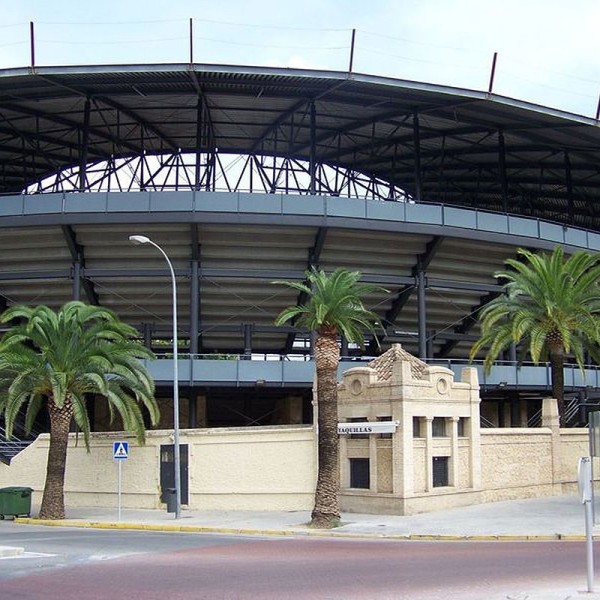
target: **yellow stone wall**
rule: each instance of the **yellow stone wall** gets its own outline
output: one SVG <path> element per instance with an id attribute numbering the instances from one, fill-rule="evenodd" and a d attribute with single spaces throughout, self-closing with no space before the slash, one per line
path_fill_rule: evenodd
<path id="1" fill-rule="evenodd" d="M 535 496 L 552 492 L 552 445 L 551 430 L 544 428 L 513 428 L 509 429 L 481 429 L 481 472 L 483 497 L 485 501 L 492 501 Z"/>
<path id="2" fill-rule="evenodd" d="M 316 468 L 314 431 L 311 427 L 281 427 L 182 431 L 181 444 L 189 444 L 189 468 L 190 508 L 200 510 L 309 510 L 312 506 Z M 552 431 L 548 428 L 531 429 L 481 429 L 481 489 L 465 494 L 469 487 L 467 479 L 470 449 L 466 440 L 459 440 L 459 474 L 458 489 L 444 488 L 426 492 L 425 463 L 426 453 L 425 440 L 413 439 L 412 466 L 414 493 L 403 509 L 408 514 L 454 505 L 460 495 L 462 502 L 494 501 L 576 491 L 576 474 L 579 457 L 588 455 L 588 435 L 585 429 L 561 429 L 558 456 L 552 457 Z M 159 474 L 160 445 L 173 443 L 167 431 L 152 431 L 144 448 L 137 446 L 134 439 L 123 434 L 92 434 L 92 451 L 88 453 L 72 433 L 68 455 L 65 488 L 67 506 L 117 507 L 117 465 L 112 459 L 112 442 L 123 439 L 130 442 L 130 458 L 123 462 L 123 508 L 160 508 Z M 14 458 L 10 466 L 0 464 L 0 487 L 13 485 L 34 487 L 34 503 L 39 503 L 43 487 L 49 435 L 41 435 L 37 441 Z M 390 497 L 392 490 L 392 440 L 377 440 L 377 492 L 371 496 Z M 352 456 L 369 456 L 369 440 L 352 440 Z M 558 474 L 557 480 L 552 480 L 553 460 Z M 595 464 L 596 477 L 600 472 L 600 465 Z M 371 506 L 366 498 L 364 511 Z M 395 502 L 391 510 L 399 512 Z"/>
<path id="3" fill-rule="evenodd" d="M 426 464 L 426 452 L 424 440 L 415 440 L 413 447 L 413 466 L 414 488 L 414 493 L 425 493 L 427 482 L 425 462 Z"/>
<path id="4" fill-rule="evenodd" d="M 378 440 L 377 447 L 377 493 L 392 493 L 393 489 L 393 480 L 392 475 L 393 471 L 392 466 L 392 453 L 391 440 Z"/>
<path id="5" fill-rule="evenodd" d="M 313 428 L 309 426 L 276 426 L 182 431 L 179 443 L 189 445 L 189 471 L 190 509 L 273 510 L 307 510 L 312 508 L 316 471 L 316 460 Z M 80 506 L 117 507 L 118 466 L 112 458 L 112 441 L 127 440 L 130 445 L 130 458 L 122 463 L 122 507 L 127 508 L 160 508 L 160 444 L 173 444 L 168 431 L 153 431 L 148 433 L 146 446 L 139 447 L 134 439 L 122 433 L 92 433 L 91 452 L 87 452 L 80 439 L 77 445 L 75 433 L 70 435 L 65 482 L 65 506 Z M 49 436 L 45 434 L 13 459 L 10 466 L 0 464 L 0 487 L 12 485 L 33 487 L 33 504 L 40 501 L 44 483 Z"/>

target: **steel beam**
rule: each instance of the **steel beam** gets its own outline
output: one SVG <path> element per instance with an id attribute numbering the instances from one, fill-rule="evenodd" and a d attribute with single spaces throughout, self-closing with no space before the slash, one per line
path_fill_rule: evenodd
<path id="1" fill-rule="evenodd" d="M 317 146 L 316 137 L 316 106 L 314 100 L 310 104 L 310 145 L 309 168 L 309 175 L 310 181 L 309 188 L 309 192 L 312 196 L 316 194 L 316 150 Z"/>
<path id="2" fill-rule="evenodd" d="M 416 111 L 413 115 L 413 137 L 414 159 L 414 198 L 416 202 L 420 202 L 422 198 L 422 184 L 421 161 L 420 132 L 420 127 L 419 116 Z"/>
<path id="3" fill-rule="evenodd" d="M 427 330 L 426 301 L 426 274 L 425 270 L 421 264 L 417 264 L 417 270 L 416 285 L 418 309 L 418 346 L 419 358 L 425 361 L 427 350 Z"/>
<path id="4" fill-rule="evenodd" d="M 120 112 L 136 122 L 139 126 L 147 131 L 151 132 L 159 139 L 166 143 L 167 146 L 173 151 L 178 150 L 179 144 L 163 132 L 155 125 L 140 116 L 137 112 L 126 107 L 114 100 L 103 96 L 95 96 L 93 100 L 98 101 Z"/>
<path id="5" fill-rule="evenodd" d="M 84 111 L 80 154 L 79 173 L 79 191 L 84 192 L 87 188 L 87 180 L 86 173 L 88 158 L 89 131 L 90 125 L 90 98 L 88 97 L 85 102 Z"/>
<path id="6" fill-rule="evenodd" d="M 324 227 L 320 227 L 317 232 L 313 246 L 309 251 L 307 265 L 307 271 L 314 267 L 318 267 L 320 257 L 326 238 L 328 229 Z M 287 354 L 291 352 L 295 338 L 295 332 L 290 332 L 287 337 L 283 353 Z M 297 299 L 297 306 L 302 306 L 308 299 L 306 292 L 300 292 Z"/>
<path id="7" fill-rule="evenodd" d="M 387 312 L 384 318 L 384 323 L 393 324 L 399 314 L 410 298 L 412 292 L 415 288 L 419 264 L 425 271 L 427 269 L 440 248 L 444 239 L 444 236 L 436 236 L 427 243 L 425 251 L 417 257 L 417 262 L 412 269 L 412 273 L 413 283 L 405 286 L 400 290 L 391 307 Z"/>
<path id="8" fill-rule="evenodd" d="M 508 188 L 506 164 L 506 153 L 504 133 L 503 129 L 498 129 L 498 167 L 499 179 L 501 187 L 502 206 L 504 212 L 508 212 Z"/>
<path id="9" fill-rule="evenodd" d="M 54 113 L 47 113 L 40 110 L 33 109 L 19 104 L 3 104 L 3 107 L 7 108 L 12 111 L 26 115 L 38 117 L 48 121 L 57 123 L 66 127 L 70 130 L 80 131 L 83 125 L 78 122 L 61 116 Z M 98 138 L 112 143 L 117 147 L 121 146 L 135 153 L 140 152 L 138 147 L 112 135 L 107 133 L 104 129 L 100 129 L 96 127 L 90 127 L 89 132 Z M 62 141 L 54 140 L 58 145 L 64 145 Z"/>
<path id="10" fill-rule="evenodd" d="M 574 224 L 575 218 L 575 205 L 573 191 L 573 187 L 571 163 L 569 152 L 565 150 L 564 155 L 564 159 L 565 179 L 567 196 L 568 210 L 568 221 L 570 224 Z"/>
<path id="11" fill-rule="evenodd" d="M 62 225 L 61 229 L 73 261 L 73 291 L 72 295 L 74 300 L 79 300 L 81 295 L 81 286 L 83 288 L 89 303 L 95 305 L 99 305 L 99 297 L 95 290 L 93 283 L 84 275 L 85 269 L 85 262 L 84 249 L 76 240 L 76 236 L 71 226 L 67 225 Z"/>
<path id="12" fill-rule="evenodd" d="M 453 333 L 457 335 L 458 337 L 454 339 L 448 338 L 446 342 L 438 352 L 436 357 L 446 358 L 451 351 L 455 348 L 460 341 L 464 340 L 461 336 L 467 335 L 477 322 L 477 313 L 487 304 L 492 300 L 500 295 L 500 291 L 493 292 L 481 297 L 477 305 L 472 306 L 470 312 L 462 318 L 459 324 L 453 329 Z"/>
<path id="13" fill-rule="evenodd" d="M 201 247 L 198 239 L 197 224 L 191 224 L 191 257 L 190 306 L 190 348 L 189 350 L 191 354 L 198 354 L 201 349 L 201 338 L 200 334 L 201 324 L 200 291 L 200 265 Z"/>

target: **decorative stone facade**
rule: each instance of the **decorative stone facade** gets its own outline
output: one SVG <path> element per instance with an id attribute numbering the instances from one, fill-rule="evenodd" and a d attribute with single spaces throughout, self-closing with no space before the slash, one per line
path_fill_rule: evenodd
<path id="1" fill-rule="evenodd" d="M 346 371 L 339 389 L 339 421 L 395 421 L 397 425 L 396 433 L 365 436 L 340 436 L 342 503 L 344 510 L 408 514 L 443 506 L 473 503 L 481 489 L 479 406 L 480 402 L 477 372 L 474 368 L 464 368 L 460 382 L 455 381 L 453 372 L 443 367 L 430 366 L 406 352 L 398 343 L 368 365 Z"/>

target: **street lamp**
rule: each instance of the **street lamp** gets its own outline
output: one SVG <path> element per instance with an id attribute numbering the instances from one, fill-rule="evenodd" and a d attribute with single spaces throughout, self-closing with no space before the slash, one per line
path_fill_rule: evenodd
<path id="1" fill-rule="evenodd" d="M 181 507 L 181 488 L 180 465 L 179 426 L 179 397 L 178 374 L 178 348 L 177 325 L 177 304 L 176 281 L 173 267 L 169 258 L 163 249 L 149 238 L 141 235 L 130 235 L 129 240 L 135 245 L 149 244 L 158 249 L 165 259 L 168 265 L 170 271 L 172 284 L 172 290 L 173 354 L 173 388 L 174 410 L 173 414 L 174 428 L 174 477 L 176 498 L 175 515 L 176 520 L 180 517 Z"/>

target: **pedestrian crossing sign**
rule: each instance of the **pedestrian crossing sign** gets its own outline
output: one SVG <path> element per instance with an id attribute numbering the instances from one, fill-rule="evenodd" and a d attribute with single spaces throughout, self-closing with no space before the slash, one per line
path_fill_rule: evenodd
<path id="1" fill-rule="evenodd" d="M 128 442 L 124 441 L 113 442 L 113 459 L 118 460 L 124 460 L 128 459 L 129 451 Z"/>

